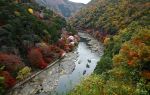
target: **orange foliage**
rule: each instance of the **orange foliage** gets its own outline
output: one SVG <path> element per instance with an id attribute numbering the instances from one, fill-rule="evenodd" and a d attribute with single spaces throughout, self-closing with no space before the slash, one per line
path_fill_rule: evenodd
<path id="1" fill-rule="evenodd" d="M 143 42 L 140 40 L 142 39 L 136 38 L 132 40 L 132 43 L 138 45 Z"/>
<path id="2" fill-rule="evenodd" d="M 110 39 L 111 38 L 105 37 L 104 41 L 104 45 L 107 45 L 110 40 Z"/>
<path id="3" fill-rule="evenodd" d="M 130 57 L 139 57 L 138 53 L 134 51 L 130 51 L 129 54 Z"/>
<path id="4" fill-rule="evenodd" d="M 128 62 L 128 66 L 129 64 L 130 66 L 134 64 L 133 60 L 129 60 Z"/>

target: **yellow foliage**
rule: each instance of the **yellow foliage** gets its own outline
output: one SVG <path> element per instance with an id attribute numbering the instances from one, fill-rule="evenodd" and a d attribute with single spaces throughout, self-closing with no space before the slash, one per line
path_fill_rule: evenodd
<path id="1" fill-rule="evenodd" d="M 114 67 L 113 69 L 108 72 L 116 78 L 122 79 L 123 78 L 128 74 L 128 69 L 127 69 L 122 66 L 117 66 L 119 67 Z"/>
<path id="2" fill-rule="evenodd" d="M 116 54 L 113 58 L 113 64 L 115 65 L 119 65 L 121 63 L 126 61 L 126 59 L 123 55 L 119 54 L 117 56 Z"/>
<path id="3" fill-rule="evenodd" d="M 30 76 L 31 69 L 32 68 L 30 68 L 27 66 L 25 67 L 18 72 L 18 77 L 17 75 L 16 79 L 22 80 L 28 76 L 29 74 Z"/>
<path id="4" fill-rule="evenodd" d="M 104 40 L 104 45 L 107 45 L 110 40 L 109 36 L 108 38 L 107 36 Z"/>
<path id="5" fill-rule="evenodd" d="M 28 12 L 31 14 L 33 14 L 33 9 L 32 8 L 28 8 Z"/>

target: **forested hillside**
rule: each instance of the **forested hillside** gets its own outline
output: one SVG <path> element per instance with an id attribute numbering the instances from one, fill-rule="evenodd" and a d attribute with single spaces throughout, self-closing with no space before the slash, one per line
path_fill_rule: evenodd
<path id="1" fill-rule="evenodd" d="M 149 95 L 150 89 L 150 81 L 149 83 L 150 77 L 150 36 L 150 1 L 148 0 L 92 0 L 90 3 L 73 17 L 70 20 L 70 22 L 75 28 L 83 30 L 92 35 L 102 42 L 105 46 L 104 54 L 98 64 L 95 70 L 95 75 L 93 75 L 87 79 L 73 91 L 69 94 L 74 95 Z"/>
<path id="2" fill-rule="evenodd" d="M 150 91 L 150 0 L 93 0 L 73 16 L 69 18 L 68 23 L 63 17 L 59 15 L 61 13 L 64 17 L 68 17 L 74 13 L 77 10 L 82 7 L 83 4 L 78 4 L 65 0 L 0 0 L 0 95 L 3 95 L 17 84 L 35 74 L 42 69 L 46 69 L 51 64 L 57 60 L 62 58 L 69 52 L 71 52 L 66 58 L 63 65 L 58 62 L 56 68 L 55 66 L 47 71 L 47 76 L 41 77 L 43 81 L 37 85 L 35 84 L 40 81 L 34 81 L 31 88 L 35 88 L 37 93 L 44 90 L 44 85 L 42 83 L 48 84 L 45 86 L 50 87 L 52 82 L 54 86 L 58 85 L 57 82 L 64 83 L 70 78 L 76 81 L 81 78 L 76 73 L 80 73 L 82 77 L 87 77 L 87 78 L 80 83 L 74 90 L 70 91 L 69 95 L 149 95 Z M 78 33 L 82 36 L 79 45 L 83 47 L 77 48 L 81 51 L 75 50 L 73 53 L 74 48 L 78 43 L 80 39 L 73 27 L 80 31 L 84 31 L 86 33 Z M 100 55 L 96 54 L 100 51 L 103 55 L 100 59 L 96 67 L 92 63 L 96 62 L 92 60 L 97 56 L 98 60 Z M 58 81 L 63 74 L 62 73 L 66 74 L 68 77 L 62 82 Z M 96 55 L 93 59 L 90 57 L 85 58 L 86 55 L 95 54 Z M 31 92 L 29 86 L 23 86 L 19 88 L 28 88 L 27 94 Z M 70 82 L 64 85 L 69 85 L 69 91 L 72 87 L 71 80 Z M 70 70 L 69 74 L 65 72 L 64 68 Z M 65 89 L 61 84 L 59 90 L 63 90 Z M 95 67 L 94 73 L 95 74 L 88 73 L 88 69 L 91 73 Z M 51 81 L 52 74 L 56 77 Z M 93 36 L 93 38 L 88 35 L 84 35 L 87 33 Z M 19 89 L 18 95 L 23 90 Z M 48 88 L 47 92 L 48 94 L 51 88 Z M 103 54 L 103 45 L 105 49 Z M 86 48 L 88 52 L 84 53 Z M 98 41 L 102 44 L 98 45 Z M 41 7 L 37 4 L 43 5 Z M 47 78 L 45 83 L 45 77 L 49 78 Z M 83 62 L 80 58 L 84 59 Z"/>
<path id="3" fill-rule="evenodd" d="M 30 75 L 32 74 L 39 69 L 43 69 L 45 68 L 55 60 L 64 56 L 64 53 L 72 50 L 74 46 L 74 44 L 65 43 L 63 40 L 70 35 L 74 36 L 72 35 L 76 32 L 68 25 L 67 26 L 65 19 L 57 14 L 50 10 L 48 10 L 44 7 L 41 7 L 34 3 L 30 2 L 30 0 L 0 0 L 0 95 L 3 95 L 4 90 L 7 90 L 12 87 L 17 83 L 26 78 Z M 60 36 L 62 35 L 64 31 L 71 31 L 69 32 L 65 32 L 65 36 Z M 66 27 L 66 30 L 61 30 Z"/>
<path id="4" fill-rule="evenodd" d="M 68 0 L 35 0 L 35 2 L 36 2 L 40 5 L 48 8 L 54 10 L 58 12 L 63 16 L 65 17 L 69 17 L 75 13 L 75 12 L 79 11 L 80 8 L 84 6 L 84 5 L 85 4 L 72 2 Z"/>

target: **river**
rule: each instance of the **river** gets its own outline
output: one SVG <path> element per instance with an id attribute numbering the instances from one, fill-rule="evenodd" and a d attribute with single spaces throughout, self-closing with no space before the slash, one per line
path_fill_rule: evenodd
<path id="1" fill-rule="evenodd" d="M 100 58 L 103 54 L 103 45 L 89 35 L 84 33 L 79 33 L 81 39 L 77 47 L 74 51 L 69 53 L 61 60 L 46 70 L 41 73 L 37 76 L 33 78 L 29 81 L 20 86 L 17 87 L 10 92 L 9 91 L 9 95 L 66 95 L 67 92 L 71 90 L 77 85 L 79 84 L 81 80 L 89 75 L 91 75 L 95 68 L 97 63 L 100 59 Z"/>

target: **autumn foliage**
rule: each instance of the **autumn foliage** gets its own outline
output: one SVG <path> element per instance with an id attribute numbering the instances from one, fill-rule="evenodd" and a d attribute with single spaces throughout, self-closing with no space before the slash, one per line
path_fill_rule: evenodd
<path id="1" fill-rule="evenodd" d="M 64 57 L 66 51 L 70 52 L 69 51 L 73 50 L 73 47 L 69 47 L 69 50 L 68 50 L 63 47 L 67 44 L 65 43 L 64 45 L 63 40 L 61 45 L 60 46 L 56 44 L 57 42 L 60 44 L 57 40 L 61 39 L 61 35 L 64 27 L 66 32 L 68 34 L 76 33 L 76 31 L 68 24 L 66 22 L 65 18 L 56 13 L 55 12 L 44 7 L 42 7 L 35 3 L 35 1 L 31 2 L 29 2 L 33 0 L 0 0 L 0 10 L 1 8 L 0 15 L 0 84 L 4 84 L 5 82 L 5 87 L 1 85 L 0 86 L 0 95 L 4 92 L 5 88 L 9 88 L 14 86 L 17 78 L 17 82 L 23 80 L 38 71 L 39 70 L 35 68 L 43 69 L 56 60 L 61 58 Z M 67 36 L 64 38 L 67 39 Z"/>
<path id="2" fill-rule="evenodd" d="M 29 57 L 30 62 L 32 65 L 42 69 L 47 67 L 47 63 L 44 61 L 43 56 L 40 50 L 41 49 L 35 48 L 34 48 L 30 50 L 28 54 L 28 59 Z"/>
<path id="3" fill-rule="evenodd" d="M 8 72 L 13 72 L 18 70 L 24 67 L 24 65 L 19 57 L 15 55 L 11 54 L 4 53 L 0 53 L 0 65 L 1 65 L 5 66 L 5 70 L 10 71 Z"/>
<path id="4" fill-rule="evenodd" d="M 132 66 L 145 67 L 146 64 L 144 64 L 150 61 L 150 47 L 148 41 L 149 40 L 150 40 L 149 30 L 145 29 L 141 29 L 141 30 L 137 32 L 139 33 L 132 37 L 133 38 L 129 41 L 124 43 L 121 48 L 119 54 L 119 55 L 114 56 L 114 64 L 119 62 L 119 63 L 123 62 L 129 64 L 127 65 Z M 122 57 L 123 60 L 121 62 L 116 59 L 117 57 L 118 56 Z M 147 35 L 144 34 L 146 33 Z"/>
<path id="5" fill-rule="evenodd" d="M 0 76 L 4 77 L 4 83 L 6 88 L 10 88 L 14 86 L 16 83 L 16 82 L 15 78 L 12 77 L 9 72 L 5 71 L 0 71 Z"/>
<path id="6" fill-rule="evenodd" d="M 42 45 L 37 48 L 31 48 L 28 53 L 28 57 L 30 61 L 30 62 L 32 65 L 42 69 L 47 67 L 47 65 L 51 63 L 55 60 L 64 56 L 65 51 L 54 45 L 49 45 L 43 44 L 45 45 Z"/>

